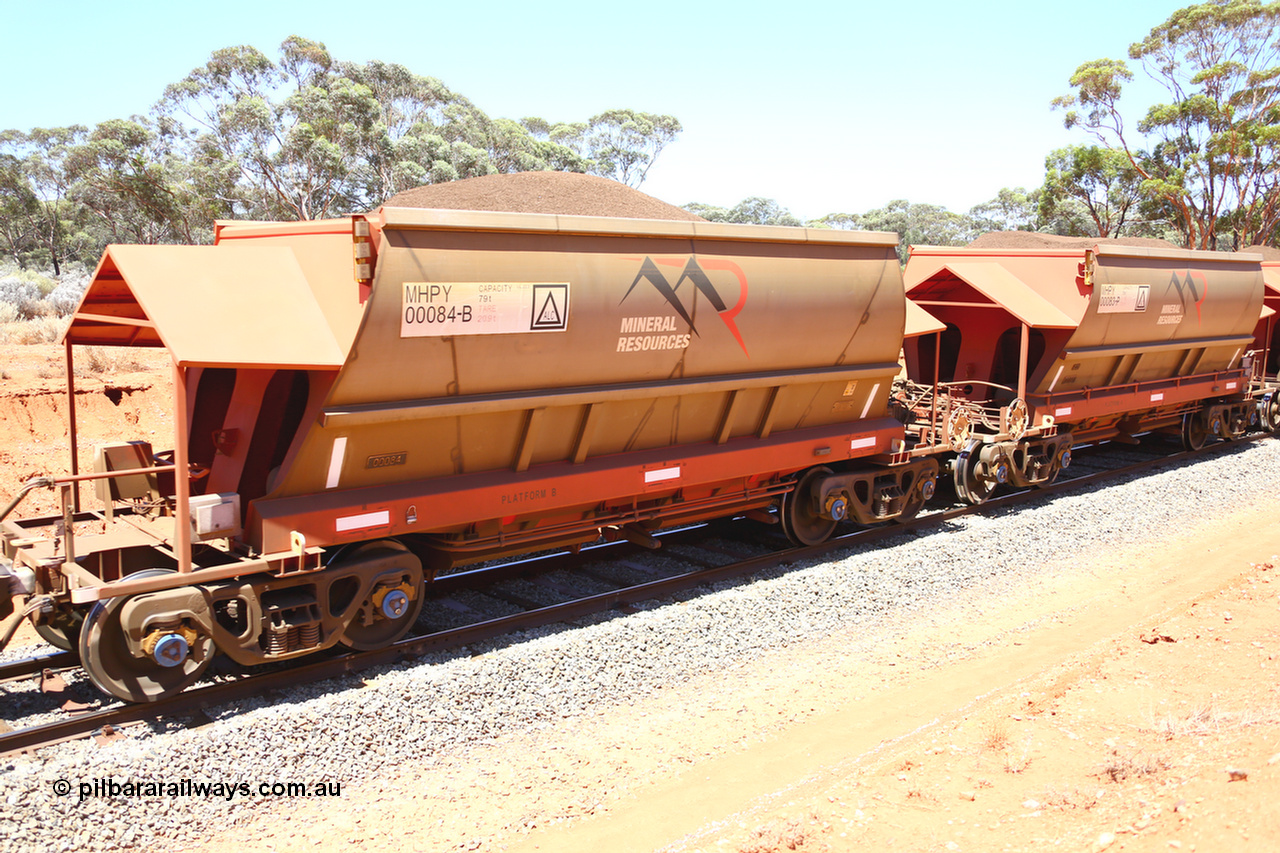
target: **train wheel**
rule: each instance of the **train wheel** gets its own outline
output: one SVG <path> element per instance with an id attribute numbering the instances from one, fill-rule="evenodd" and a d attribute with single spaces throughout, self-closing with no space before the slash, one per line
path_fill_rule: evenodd
<path id="1" fill-rule="evenodd" d="M 999 483 L 998 479 L 990 479 L 980 474 L 981 460 L 980 451 L 982 446 L 980 442 L 975 440 L 960 454 L 953 461 L 953 476 L 955 480 L 957 496 L 963 501 L 972 505 L 981 504 L 990 497 Z"/>
<path id="2" fill-rule="evenodd" d="M 1271 432 L 1280 431 L 1280 392 L 1273 391 L 1265 394 L 1259 405 L 1259 417 L 1261 429 Z"/>
<path id="3" fill-rule="evenodd" d="M 394 582 L 382 581 L 376 583 L 339 640 L 342 645 L 352 650 L 367 651 L 387 646 L 404 637 L 414 625 L 421 611 L 424 599 L 423 588 L 424 577 L 420 561 L 399 542 L 384 540 L 363 545 L 343 554 L 342 559 L 366 558 L 395 554 L 402 556 L 402 573 Z"/>
<path id="4" fill-rule="evenodd" d="M 962 503 L 972 503 L 965 488 L 963 471 L 968 459 L 967 451 L 963 451 L 947 463 L 951 476 L 952 489 L 957 500 Z"/>
<path id="5" fill-rule="evenodd" d="M 794 490 L 784 495 L 779 515 L 784 532 L 792 543 L 800 546 L 815 545 L 827 540 L 834 531 L 837 524 L 836 520 L 819 515 L 810 488 L 815 481 L 832 473 L 829 468 L 819 467 L 808 470 L 799 480 Z"/>
<path id="6" fill-rule="evenodd" d="M 901 513 L 891 520 L 900 523 L 906 523 L 912 521 L 936 492 L 937 484 L 936 474 L 931 470 L 920 475 L 913 485 Z"/>
<path id="7" fill-rule="evenodd" d="M 53 618 L 46 622 L 36 624 L 35 629 L 38 635 L 51 645 L 64 651 L 76 651 L 79 638 L 85 618 L 85 610 L 69 608 L 56 610 Z"/>
<path id="8" fill-rule="evenodd" d="M 1182 444 L 1185 450 L 1197 451 L 1203 448 L 1208 437 L 1209 430 L 1204 418 L 1200 412 L 1189 412 L 1184 415 L 1181 430 Z"/>
<path id="9" fill-rule="evenodd" d="M 212 661 L 214 648 L 212 638 L 196 634 L 194 643 L 177 631 L 160 638 L 150 655 L 138 658 L 131 652 L 120 621 L 121 611 L 130 597 L 121 596 L 97 602 L 85 620 L 78 642 L 82 666 L 95 685 L 105 693 L 127 702 L 152 702 L 180 692 L 197 680 Z M 140 579 L 173 573 L 165 568 L 133 573 L 130 579 Z"/>

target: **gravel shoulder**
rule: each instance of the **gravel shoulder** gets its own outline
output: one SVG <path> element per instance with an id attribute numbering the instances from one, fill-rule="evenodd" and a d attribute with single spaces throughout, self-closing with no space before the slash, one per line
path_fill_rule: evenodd
<path id="1" fill-rule="evenodd" d="M 729 691 L 707 688 L 680 719 L 665 719 L 663 728 L 718 716 L 723 725 L 710 744 L 737 744 L 699 759 L 696 735 L 685 752 L 690 767 L 656 775 L 601 816 L 538 830 L 506 850 L 943 850 L 1134 849 L 1277 849 L 1280 837 L 1280 690 L 1276 677 L 1280 664 L 1280 536 L 1271 507 L 1229 515 L 1155 548 L 1135 546 L 1003 599 L 976 625 L 941 611 L 928 626 L 911 619 L 886 639 L 877 661 L 842 659 L 837 642 L 762 666 Z M 662 743 L 670 734 L 650 727 L 651 742 Z"/>

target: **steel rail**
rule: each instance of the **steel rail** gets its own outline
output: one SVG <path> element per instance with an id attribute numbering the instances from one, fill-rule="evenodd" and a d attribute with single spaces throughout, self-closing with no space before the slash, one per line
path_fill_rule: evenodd
<path id="1" fill-rule="evenodd" d="M 1266 436 L 1262 435 L 1233 442 L 1222 442 L 1198 451 L 1181 451 L 1075 477 L 1060 477 L 1055 483 L 995 497 L 977 505 L 956 507 L 924 514 L 911 521 L 864 528 L 839 535 L 817 545 L 791 548 L 719 566 L 700 568 L 655 580 L 402 640 L 382 649 L 363 652 L 319 653 L 319 659 L 291 667 L 194 688 L 152 703 L 115 706 L 36 726 L 0 733 L 0 756 L 26 752 L 133 723 L 203 713 L 207 708 L 295 686 L 357 673 L 369 668 L 415 658 L 429 652 L 462 647 L 524 630 L 578 618 L 719 581 L 885 539 L 968 515 L 992 512 L 1038 500 L 1043 497 L 1176 462 L 1219 455 Z M 512 573 L 507 565 L 495 567 L 496 571 L 508 570 L 507 577 L 533 571 L 529 564 Z M 486 577 L 484 569 L 461 574 Z M 550 556 L 563 557 L 563 551 Z"/>
<path id="2" fill-rule="evenodd" d="M 66 669 L 75 667 L 79 665 L 79 655 L 69 651 L 60 651 L 55 653 L 35 655 L 31 657 L 5 663 L 0 663 L 0 682 L 8 682 L 42 672 L 46 669 Z"/>

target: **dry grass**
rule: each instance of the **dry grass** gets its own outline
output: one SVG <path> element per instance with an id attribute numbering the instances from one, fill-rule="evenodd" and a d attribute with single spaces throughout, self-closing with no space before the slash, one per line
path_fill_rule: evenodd
<path id="1" fill-rule="evenodd" d="M 129 348 L 99 347 L 86 347 L 75 356 L 75 372 L 78 377 L 106 374 L 112 375 L 146 370 L 146 366 L 139 362 L 133 350 Z"/>
<path id="2" fill-rule="evenodd" d="M 982 724 L 980 744 L 979 745 L 980 751 L 992 751 L 997 752 L 1005 750 L 1011 742 L 1008 720 L 1003 717 L 990 717 Z"/>
<path id="3" fill-rule="evenodd" d="M 1114 749 L 1111 755 L 1094 775 L 1108 778 L 1115 783 L 1131 778 L 1153 775 L 1168 769 L 1169 765 L 1163 758 L 1145 753 L 1122 754 Z"/>
<path id="4" fill-rule="evenodd" d="M 53 316 L 41 316 L 34 319 L 0 324 L 0 343 L 27 345 L 53 343 L 58 340 L 69 323 L 69 318 L 60 318 Z"/>
<path id="5" fill-rule="evenodd" d="M 1249 708 L 1242 711 L 1226 711 L 1218 707 L 1216 700 L 1211 698 L 1193 707 L 1192 711 L 1182 714 L 1166 714 L 1158 718 L 1153 715 L 1149 718 L 1147 729 L 1161 735 L 1167 740 L 1189 736 L 1205 736 L 1260 725 L 1280 723 L 1280 708 L 1275 707 L 1259 708 Z"/>
<path id="6" fill-rule="evenodd" d="M 1008 719 L 1002 716 L 993 716 L 986 719 L 980 724 L 979 755 L 989 752 L 1000 753 L 1003 768 L 1007 773 L 1016 774 L 1023 772 L 1032 763 L 1030 739 L 1024 742 L 1020 750 L 1012 751 L 1013 742 Z"/>
<path id="7" fill-rule="evenodd" d="M 777 823 L 765 825 L 753 830 L 750 839 L 738 848 L 739 853 L 779 853 L 785 851 L 803 850 L 806 840 L 810 838 L 810 833 L 796 820 L 789 820 L 784 823 Z"/>
<path id="8" fill-rule="evenodd" d="M 1046 807 L 1061 809 L 1091 809 L 1098 803 L 1095 795 L 1075 788 L 1069 789 L 1051 788 L 1034 798 Z"/>

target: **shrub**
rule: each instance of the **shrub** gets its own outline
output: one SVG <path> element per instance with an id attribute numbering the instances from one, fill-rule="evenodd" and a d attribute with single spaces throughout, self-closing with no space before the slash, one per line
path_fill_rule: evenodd
<path id="1" fill-rule="evenodd" d="M 74 311 L 90 280 L 90 274 L 81 263 L 66 266 L 61 276 L 53 277 L 15 268 L 10 265 L 0 268 L 0 307 L 0 322 L 14 322 L 3 319 L 12 311 L 16 320 L 31 320 L 36 318 L 61 317 Z"/>
<path id="2" fill-rule="evenodd" d="M 60 277 L 55 288 L 47 294 L 46 300 L 58 316 L 64 316 L 74 311 L 78 304 L 91 279 L 91 274 L 82 266 L 76 265 L 67 269 Z"/>
<path id="3" fill-rule="evenodd" d="M 11 275 L 0 279 L 0 303 L 6 303 L 14 307 L 20 319 L 29 319 L 43 314 L 43 295 L 37 286 L 17 275 Z"/>

